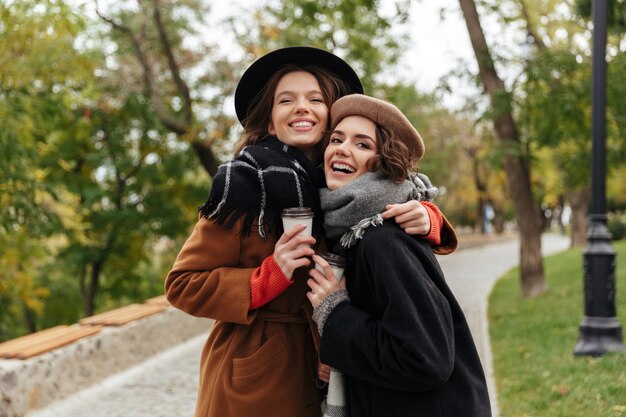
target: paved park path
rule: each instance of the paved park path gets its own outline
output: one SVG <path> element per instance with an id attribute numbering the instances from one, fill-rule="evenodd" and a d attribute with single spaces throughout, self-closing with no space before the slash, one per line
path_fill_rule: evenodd
<path id="1" fill-rule="evenodd" d="M 199 355 L 207 335 L 201 335 L 120 374 L 114 376 L 65 400 L 28 415 L 28 417 L 192 417 L 196 398 Z M 505 240 L 485 241 L 483 245 L 460 250 L 451 255 L 438 257 L 447 279 L 467 317 L 488 378 L 494 413 L 494 417 L 498 415 L 486 313 L 488 296 L 497 278 L 519 263 L 519 242 L 515 239 Z M 569 245 L 569 238 L 554 234 L 548 234 L 543 237 L 544 256 L 566 249 Z"/>

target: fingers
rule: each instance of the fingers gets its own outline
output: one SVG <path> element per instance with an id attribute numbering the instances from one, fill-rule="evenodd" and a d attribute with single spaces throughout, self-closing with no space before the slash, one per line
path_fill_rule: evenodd
<path id="1" fill-rule="evenodd" d="M 329 279 L 325 275 L 314 269 L 312 269 L 308 272 L 311 278 L 307 280 L 307 284 L 311 289 L 312 294 L 320 297 L 320 300 L 341 288 L 340 284 L 335 280 L 334 276 Z"/>
<path id="2" fill-rule="evenodd" d="M 414 211 L 423 208 L 419 202 L 415 200 L 410 200 L 404 203 L 398 204 L 391 204 L 386 206 L 386 211 L 381 214 L 384 219 L 395 217 L 398 223 L 397 217 Z"/>
<path id="3" fill-rule="evenodd" d="M 302 248 L 295 251 L 287 252 L 275 252 L 275 259 L 279 266 L 284 266 L 292 270 L 302 266 L 308 266 L 312 263 L 308 257 L 306 257 L 311 255 L 309 248 Z"/>
<path id="4" fill-rule="evenodd" d="M 400 225 L 407 224 L 410 226 L 413 226 L 412 221 L 414 223 L 421 224 L 428 221 L 429 222 L 428 212 L 426 210 L 423 206 L 419 205 L 419 206 L 412 209 L 396 216 L 394 220 Z"/>
<path id="5" fill-rule="evenodd" d="M 311 245 L 315 244 L 315 240 L 312 236 L 308 235 L 299 235 L 307 226 L 303 224 L 300 225 L 297 225 L 285 231 L 280 238 L 277 243 L 283 244 L 287 244 L 293 241 L 295 236 L 297 240 L 298 238 L 298 243 L 293 244 L 296 246 L 302 243 L 307 243 Z"/>
<path id="6" fill-rule="evenodd" d="M 335 278 L 334 273 L 331 266 L 330 266 L 326 260 L 318 255 L 315 255 L 312 257 L 314 262 L 322 268 L 324 277 L 328 279 L 333 278 Z"/>
<path id="7" fill-rule="evenodd" d="M 386 212 L 385 210 L 382 214 L 383 219 L 387 219 L 395 217 L 399 212 L 399 209 L 395 206 L 397 205 L 387 205 L 386 208 Z"/>
<path id="8" fill-rule="evenodd" d="M 324 287 L 319 284 L 312 278 L 307 280 L 307 284 L 311 289 L 311 291 L 307 293 L 307 297 L 311 303 L 314 309 L 320 304 L 323 299 L 330 294 Z"/>
<path id="9" fill-rule="evenodd" d="M 340 289 L 347 289 L 346 281 L 345 276 L 342 276 L 341 281 L 340 279 L 339 285 Z"/>
<path id="10" fill-rule="evenodd" d="M 311 264 L 311 260 L 308 257 L 312 256 L 315 252 L 310 246 L 305 245 L 290 247 L 293 245 L 276 243 L 273 256 L 276 262 L 287 278 L 291 279 L 295 270 L 302 267 L 307 267 Z"/>
<path id="11" fill-rule="evenodd" d="M 314 309 L 315 308 L 319 305 L 320 301 L 321 303 L 321 298 L 316 294 L 313 292 L 308 292 L 306 295 L 310 302 Z"/>
<path id="12" fill-rule="evenodd" d="M 285 243 L 292 239 L 293 237 L 302 231 L 306 228 L 306 225 L 302 224 L 293 227 L 289 229 L 285 230 L 283 234 L 279 240 L 280 243 Z"/>
<path id="13" fill-rule="evenodd" d="M 315 239 L 311 236 L 298 234 L 287 241 L 283 243 L 277 242 L 276 246 L 279 247 L 279 246 L 285 251 L 294 251 L 303 248 L 311 248 L 315 243 Z"/>
<path id="14" fill-rule="evenodd" d="M 315 309 L 323 299 L 342 288 L 346 289 L 345 280 L 338 284 L 331 267 L 324 259 L 317 255 L 313 255 L 313 259 L 324 271 L 323 273 L 313 267 L 309 272 L 311 278 L 307 280 L 307 284 L 311 289 L 311 291 L 307 293 L 307 297 Z"/>
<path id="15" fill-rule="evenodd" d="M 296 268 L 309 266 L 311 262 L 307 257 L 312 256 L 315 252 L 312 247 L 316 242 L 313 236 L 301 234 L 307 225 L 298 225 L 285 231 L 276 244 L 274 250 L 274 258 L 276 262 L 286 276 L 291 279 Z"/>
<path id="16" fill-rule="evenodd" d="M 312 277 L 307 280 L 307 285 L 311 288 L 312 292 L 318 294 L 322 292 L 324 288 L 322 285 L 326 281 L 323 275 L 317 271 L 311 270 L 309 274 Z"/>
<path id="17" fill-rule="evenodd" d="M 299 258 L 294 260 L 290 262 L 291 266 L 294 271 L 299 268 L 303 267 L 307 267 L 309 266 L 311 262 L 308 258 L 304 257 L 303 258 Z"/>
<path id="18" fill-rule="evenodd" d="M 421 227 L 412 227 L 406 228 L 404 229 L 405 233 L 409 234 L 410 235 L 425 236 L 429 234 L 430 232 L 430 227 L 426 227 L 425 226 Z"/>
<path id="19" fill-rule="evenodd" d="M 313 249 L 307 246 L 302 246 L 292 249 L 285 246 L 280 246 L 276 245 L 274 254 L 276 261 L 280 263 L 283 262 L 287 262 L 291 260 L 309 256 L 311 256 L 315 253 Z"/>
<path id="20" fill-rule="evenodd" d="M 408 219 L 402 219 L 398 220 L 398 218 L 396 218 L 396 222 L 402 227 L 404 228 L 409 227 L 421 227 L 430 222 L 428 215 L 421 216 L 421 214 L 419 218 L 411 217 L 406 218 Z"/>
<path id="21" fill-rule="evenodd" d="M 318 369 L 318 378 L 322 381 L 328 383 L 330 378 L 330 366 L 320 363 L 319 362 Z"/>

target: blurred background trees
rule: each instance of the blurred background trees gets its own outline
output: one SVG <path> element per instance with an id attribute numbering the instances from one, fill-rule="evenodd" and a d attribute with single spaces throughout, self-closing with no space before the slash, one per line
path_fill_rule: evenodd
<path id="1" fill-rule="evenodd" d="M 210 180 L 220 163 L 230 157 L 239 132 L 231 97 L 242 70 L 258 56 L 281 46 L 304 44 L 329 49 L 349 61 L 363 79 L 367 93 L 395 102 L 416 126 L 427 143 L 426 155 L 418 167 L 441 189 L 436 201 L 460 232 L 488 233 L 515 229 L 515 208 L 502 163 L 512 150 L 502 144 L 493 131 L 493 116 L 507 110 L 518 125 L 519 145 L 514 154 L 528 166 L 532 203 L 541 210 L 542 227 L 567 230 L 575 246 L 584 240 L 590 169 L 590 1 L 484 0 L 475 2 L 480 18 L 489 17 L 496 33 L 508 33 L 507 37 L 486 36 L 494 63 L 507 91 L 506 100 L 487 101 L 474 61 L 462 63 L 432 91 L 420 91 L 410 81 L 397 77 L 395 69 L 412 39 L 409 21 L 415 2 L 366 0 L 262 1 L 252 7 L 233 5 L 230 15 L 214 8 L 205 0 L 133 0 L 129 1 L 9 0 L 0 4 L 0 278 L 0 341 L 162 293 L 163 279 L 210 189 Z M 614 2 L 609 40 L 608 123 L 609 166 L 608 193 L 613 229 L 619 230 L 626 207 L 626 140 L 626 54 L 624 2 Z M 452 86 L 455 79 L 471 86 L 461 108 L 445 108 L 443 97 L 458 94 Z M 441 10 L 443 19 L 461 10 Z"/>

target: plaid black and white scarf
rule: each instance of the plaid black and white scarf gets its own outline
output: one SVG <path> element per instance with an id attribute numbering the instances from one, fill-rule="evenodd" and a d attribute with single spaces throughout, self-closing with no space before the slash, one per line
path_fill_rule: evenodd
<path id="1" fill-rule="evenodd" d="M 319 199 L 319 188 L 325 186 L 323 172 L 300 151 L 281 142 L 275 137 L 271 136 L 254 145 L 245 147 L 234 159 L 220 166 L 214 178 L 208 201 L 200 208 L 201 217 L 214 220 L 228 228 L 233 227 L 239 218 L 243 217 L 242 236 L 248 235 L 253 225 L 258 226 L 258 233 L 265 239 L 267 230 L 277 237 L 282 231 L 281 213 L 284 208 L 295 207 L 310 207 L 315 213 L 313 228 L 315 234 L 321 231 L 322 216 Z"/>

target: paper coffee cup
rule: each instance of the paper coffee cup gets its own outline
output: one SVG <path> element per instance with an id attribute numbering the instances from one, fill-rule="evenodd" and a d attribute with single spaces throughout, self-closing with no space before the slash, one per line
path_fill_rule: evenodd
<path id="1" fill-rule="evenodd" d="M 332 269 L 336 280 L 340 282 L 343 276 L 346 264 L 345 258 L 341 256 L 329 252 L 325 252 L 318 255 L 328 262 Z M 316 263 L 315 268 L 322 273 L 325 273 L 320 265 Z"/>
<path id="2" fill-rule="evenodd" d="M 281 215 L 283 223 L 283 228 L 285 232 L 297 225 L 304 224 L 307 226 L 301 233 L 308 235 L 312 235 L 312 226 L 314 214 L 311 208 L 305 207 L 296 207 L 292 208 L 287 208 L 282 211 Z"/>

